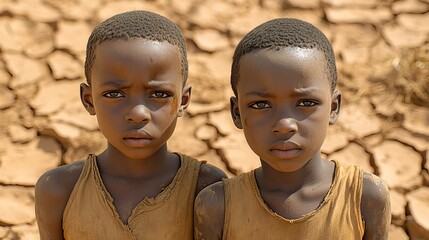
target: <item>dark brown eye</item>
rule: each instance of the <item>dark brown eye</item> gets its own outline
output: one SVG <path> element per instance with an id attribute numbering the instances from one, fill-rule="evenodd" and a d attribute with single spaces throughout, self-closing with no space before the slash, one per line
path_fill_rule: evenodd
<path id="1" fill-rule="evenodd" d="M 125 96 L 120 92 L 118 91 L 110 91 L 102 95 L 109 98 L 120 98 Z"/>
<path id="2" fill-rule="evenodd" d="M 150 96 L 152 98 L 166 98 L 171 96 L 171 94 L 163 91 L 157 91 L 153 92 Z"/>

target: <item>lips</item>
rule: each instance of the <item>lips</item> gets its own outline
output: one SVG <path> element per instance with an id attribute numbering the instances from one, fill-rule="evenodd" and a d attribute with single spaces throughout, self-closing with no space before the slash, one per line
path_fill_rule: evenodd
<path id="1" fill-rule="evenodd" d="M 123 137 L 124 142 L 131 147 L 144 147 L 150 144 L 153 139 L 153 138 L 151 135 L 144 131 L 128 131 L 130 132 L 126 132 Z"/>
<path id="2" fill-rule="evenodd" d="M 276 143 L 270 148 L 271 155 L 272 154 L 281 159 L 289 159 L 297 157 L 301 152 L 302 148 L 297 144 L 289 141 L 280 141 Z"/>

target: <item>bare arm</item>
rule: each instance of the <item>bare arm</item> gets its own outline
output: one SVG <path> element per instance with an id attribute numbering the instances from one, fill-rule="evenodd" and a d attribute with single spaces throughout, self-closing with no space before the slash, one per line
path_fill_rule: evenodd
<path id="1" fill-rule="evenodd" d="M 36 184 L 35 193 L 36 217 L 39 229 L 41 240 L 64 239 L 63 235 L 62 224 L 63 211 L 67 203 L 72 190 L 79 176 L 83 165 L 81 161 L 70 165 L 63 166 L 49 171 L 42 175 Z"/>
<path id="2" fill-rule="evenodd" d="M 197 184 L 196 194 L 197 194 L 203 189 L 208 186 L 225 178 L 227 178 L 226 174 L 223 171 L 216 167 L 212 165 L 208 164 L 202 164 L 200 168 L 200 171 Z"/>
<path id="3" fill-rule="evenodd" d="M 391 221 L 391 214 L 389 192 L 388 188 L 382 180 L 378 177 L 372 174 L 364 172 L 363 177 L 363 185 L 362 196 L 361 209 L 363 217 L 365 221 L 365 233 L 363 239 L 367 240 L 376 239 L 378 240 L 383 239 L 388 239 L 388 234 Z"/>
<path id="4" fill-rule="evenodd" d="M 224 199 L 224 191 L 223 182 L 217 182 L 202 190 L 198 195 L 195 202 L 194 211 L 194 235 L 196 240 L 218 240 L 222 239 L 225 212 Z"/>

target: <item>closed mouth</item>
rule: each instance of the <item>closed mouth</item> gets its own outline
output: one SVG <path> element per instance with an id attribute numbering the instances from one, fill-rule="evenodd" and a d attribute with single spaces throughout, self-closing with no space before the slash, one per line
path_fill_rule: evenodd
<path id="1" fill-rule="evenodd" d="M 282 142 L 278 142 L 271 147 L 270 150 L 271 154 L 275 156 L 280 159 L 291 159 L 296 157 L 300 154 L 302 149 L 299 145 L 289 141 L 280 141 Z"/>
<path id="2" fill-rule="evenodd" d="M 144 147 L 150 144 L 153 139 L 153 137 L 149 134 L 143 131 L 131 131 L 124 134 L 123 139 L 126 144 L 132 147 L 140 147 L 138 148 Z"/>

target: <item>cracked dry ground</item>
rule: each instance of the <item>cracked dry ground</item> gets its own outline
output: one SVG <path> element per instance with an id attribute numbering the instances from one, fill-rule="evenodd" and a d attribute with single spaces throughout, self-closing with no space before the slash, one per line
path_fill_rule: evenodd
<path id="1" fill-rule="evenodd" d="M 392 225 L 389 239 L 429 239 L 429 44 L 429 0 L 287 0 L 154 0 L 150 1 L 74 0 L 0 0 L 0 239 L 39 239 L 34 212 L 34 185 L 38 177 L 46 170 L 84 158 L 87 153 L 99 151 L 106 145 L 94 119 L 86 113 L 79 100 L 79 83 L 84 81 L 83 65 L 86 40 L 95 24 L 118 12 L 135 9 L 143 9 L 157 12 L 175 21 L 183 31 L 188 43 L 190 70 L 189 82 L 193 85 L 192 103 L 186 116 L 180 119 L 176 131 L 169 144 L 170 148 L 207 161 L 221 168 L 230 176 L 258 167 L 258 160 L 245 144 L 243 134 L 233 126 L 228 110 L 230 65 L 234 47 L 244 34 L 262 22 L 277 17 L 297 17 L 315 24 L 331 39 L 336 53 L 340 75 L 339 88 L 344 94 L 342 113 L 339 122 L 331 127 L 322 150 L 326 157 L 357 165 L 382 177 L 391 189 Z"/>

